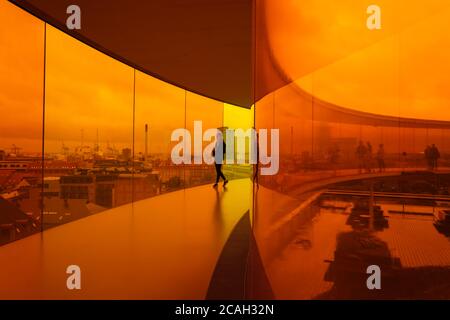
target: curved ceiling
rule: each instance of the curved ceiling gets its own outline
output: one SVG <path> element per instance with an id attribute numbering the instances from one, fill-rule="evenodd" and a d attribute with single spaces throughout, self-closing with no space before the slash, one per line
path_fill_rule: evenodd
<path id="1" fill-rule="evenodd" d="M 264 17 L 266 23 L 267 37 L 274 63 L 288 80 L 292 81 L 313 96 L 340 106 L 366 112 L 391 116 L 443 120 L 450 120 L 450 114 L 447 110 L 450 103 L 450 36 L 448 25 L 450 18 L 450 2 L 443 0 L 430 0 L 425 2 L 420 0 L 378 0 L 374 1 L 358 0 L 317 0 L 285 1 L 265 0 Z M 374 3 L 380 6 L 382 30 L 369 30 L 366 26 L 367 6 Z"/>
<path id="2" fill-rule="evenodd" d="M 450 19 L 450 3 L 445 0 L 400 0 L 396 1 L 388 0 L 301 0 L 282 1 L 276 0 L 162 0 L 140 1 L 77 0 L 82 12 L 82 28 L 76 32 L 68 30 L 65 25 L 67 16 L 66 9 L 73 2 L 69 0 L 9 0 L 17 5 L 85 43 L 135 68 L 172 84 L 217 100 L 248 108 L 261 98 L 279 88 L 294 83 L 313 96 L 333 104 L 368 113 L 390 116 L 440 120 L 450 120 L 447 107 L 450 103 L 450 92 L 447 88 L 450 81 L 450 34 L 447 26 Z M 382 10 L 382 30 L 368 30 L 366 26 L 367 7 L 375 2 Z"/>
<path id="3" fill-rule="evenodd" d="M 139 70 L 167 82 L 199 94 L 232 104 L 247 107 L 253 105 L 252 90 L 252 0 L 153 0 L 149 1 L 135 0 L 77 0 L 76 4 L 81 8 L 81 29 L 72 31 L 66 27 L 67 9 L 74 2 L 70 0 L 10 0 L 10 1 L 57 28 L 102 52 Z"/>

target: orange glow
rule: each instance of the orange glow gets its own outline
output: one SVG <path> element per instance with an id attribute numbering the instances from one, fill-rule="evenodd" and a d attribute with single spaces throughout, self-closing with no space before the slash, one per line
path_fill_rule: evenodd
<path id="1" fill-rule="evenodd" d="M 42 141 L 43 77 L 43 55 L 44 23 L 35 18 L 6 1 L 0 1 L 0 86 L 1 90 L 0 97 L 0 111 L 2 115 L 2 120 L 0 126 L 0 150 L 10 148 L 13 143 L 29 152 L 40 152 Z"/>
<path id="2" fill-rule="evenodd" d="M 174 129 L 179 128 L 183 128 L 185 125 L 184 105 L 185 106 L 185 91 L 144 74 L 140 72 L 136 72 L 136 97 L 135 120 L 135 153 L 141 153 L 145 152 L 145 124 L 148 124 L 148 153 L 164 154 L 167 158 L 169 156 L 173 145 L 171 141 L 171 134 Z"/>
<path id="3" fill-rule="evenodd" d="M 416 118 L 450 120 L 450 115 L 447 110 L 450 102 L 450 95 L 447 87 L 450 82 L 450 54 L 448 24 L 450 17 L 449 3 L 439 0 L 427 1 L 425 6 L 422 1 L 375 1 L 382 9 L 382 30 L 371 31 L 366 28 L 366 8 L 374 1 L 288 1 L 269 1 L 265 1 L 268 36 L 275 59 L 281 70 L 297 83 L 302 88 L 316 96 L 330 102 L 346 107 L 373 113 Z"/>
<path id="4" fill-rule="evenodd" d="M 71 38 L 60 31 L 48 26 L 47 31 L 47 69 L 46 92 L 46 126 L 45 130 L 46 152 L 56 152 L 60 150 L 62 143 L 69 147 L 75 147 L 83 143 L 92 146 L 96 141 L 98 128 L 99 140 L 103 146 L 109 143 L 119 149 L 132 146 L 133 120 L 133 69 Z"/>

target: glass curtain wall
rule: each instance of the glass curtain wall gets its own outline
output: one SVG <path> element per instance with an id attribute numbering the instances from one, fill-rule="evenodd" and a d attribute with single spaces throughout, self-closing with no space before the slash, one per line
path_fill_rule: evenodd
<path id="1" fill-rule="evenodd" d="M 42 145 L 44 68 L 44 23 L 6 1 L 0 1 L 0 80 L 1 84 L 0 103 L 0 112 L 2 116 L 0 123 L 0 245 L 29 235 L 41 230 Z"/>
<path id="2" fill-rule="evenodd" d="M 393 17 L 401 11 L 401 4 L 384 2 L 379 5 L 384 9 L 384 27 L 377 31 L 369 30 L 359 17 L 358 6 L 347 4 L 333 4 L 329 1 L 308 1 L 289 4 L 269 0 L 258 2 L 257 47 L 268 44 L 271 53 L 270 58 L 275 71 L 291 79 L 283 85 L 274 85 L 274 90 L 256 102 L 256 128 L 277 128 L 280 132 L 280 170 L 276 176 L 261 177 L 261 182 L 272 189 L 295 194 L 299 188 L 307 187 L 310 181 L 385 171 L 393 171 L 428 169 L 425 148 L 435 145 L 441 155 L 439 162 L 442 167 L 447 164 L 449 124 L 450 117 L 443 107 L 448 98 L 442 89 L 449 81 L 445 71 L 449 65 L 447 56 L 437 54 L 448 40 L 448 35 L 443 33 L 442 22 L 449 9 L 440 1 L 433 1 L 423 12 L 415 2 L 409 9 L 411 16 L 420 16 L 424 18 L 415 22 L 409 19 L 397 21 Z M 269 79 L 257 79 L 256 85 L 261 86 L 272 81 L 265 70 L 266 66 L 261 63 L 256 73 Z M 265 59 L 266 52 L 259 50 L 256 59 L 261 61 Z M 438 32 L 435 37 L 426 36 Z"/>
<path id="3" fill-rule="evenodd" d="M 132 214 L 131 203 L 169 192 L 215 182 L 215 167 L 204 163 L 202 151 L 211 141 L 204 140 L 194 149 L 194 135 L 197 131 L 201 138 L 207 129 L 226 131 L 226 127 L 247 129 L 253 126 L 253 110 L 233 106 L 181 89 L 138 71 L 90 47 L 3 0 L 0 5 L 1 40 L 0 47 L 3 88 L 0 98 L 0 107 L 5 118 L 0 127 L 2 134 L 0 138 L 0 202 L 2 213 L 0 222 L 1 244 L 50 228 L 114 208 L 123 207 L 124 214 Z M 188 129 L 191 134 L 191 163 L 176 165 L 171 160 L 171 151 L 178 142 L 171 139 L 172 132 L 177 129 Z M 229 165 L 224 169 L 229 179 L 250 177 L 250 165 Z M 201 121 L 201 128 L 195 126 L 196 121 Z M 246 142 L 245 153 L 250 148 Z M 185 149 L 189 145 L 185 139 Z"/>
<path id="4" fill-rule="evenodd" d="M 291 2 L 266 0 L 257 2 L 256 45 L 256 91 L 270 84 L 273 89 L 255 104 L 257 129 L 280 129 L 280 170 L 276 175 L 259 177 L 261 186 L 255 193 L 255 234 L 265 270 L 277 298 L 294 299 L 327 298 L 421 298 L 449 294 L 440 289 L 440 284 L 428 282 L 427 275 L 450 265 L 448 243 L 448 227 L 443 218 L 447 212 L 449 188 L 449 146 L 450 114 L 447 107 L 450 100 L 448 92 L 450 60 L 448 51 L 450 39 L 445 23 L 450 15 L 450 6 L 443 1 L 433 0 L 424 5 L 422 1 L 376 1 L 381 13 L 382 28 L 373 30 L 367 27 L 367 1 L 340 2 L 325 0 Z M 369 293 L 360 277 L 371 264 L 383 264 L 382 269 L 392 273 L 390 288 L 377 295 Z M 406 294 L 402 289 L 407 281 L 413 284 Z M 389 197 L 385 194 L 405 195 L 403 199 Z M 448 273 L 443 273 L 439 279 L 448 282 Z M 423 295 L 434 290 L 440 293 Z"/>

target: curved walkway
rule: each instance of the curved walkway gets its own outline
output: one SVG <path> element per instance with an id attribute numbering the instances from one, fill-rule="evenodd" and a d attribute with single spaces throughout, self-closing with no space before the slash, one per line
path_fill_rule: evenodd
<path id="1" fill-rule="evenodd" d="M 207 295 L 209 285 L 217 262 L 229 235 L 245 213 L 251 211 L 252 185 L 249 179 L 231 180 L 226 190 L 220 186 L 216 191 L 209 185 L 173 192 L 120 207 L 67 224 L 0 247 L 0 299 L 204 299 Z M 68 290 L 66 286 L 67 277 L 66 268 L 70 265 L 78 265 L 81 269 L 81 290 Z"/>

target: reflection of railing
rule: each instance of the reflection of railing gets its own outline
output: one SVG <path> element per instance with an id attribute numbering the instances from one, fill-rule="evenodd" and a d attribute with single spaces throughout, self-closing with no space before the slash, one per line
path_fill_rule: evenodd
<path id="1" fill-rule="evenodd" d="M 398 168 L 388 168 L 382 172 L 375 171 L 369 172 L 361 171 L 358 169 L 324 170 L 299 171 L 295 173 L 291 172 L 280 173 L 276 176 L 272 177 L 260 177 L 261 184 L 268 188 L 276 190 L 280 192 L 294 195 L 326 186 L 327 185 L 342 182 L 354 180 L 370 179 L 380 177 L 397 176 L 405 172 L 425 172 L 424 167 L 418 168 L 410 167 L 408 168 L 402 167 Z M 436 171 L 428 171 L 431 173 L 450 173 L 450 167 L 442 167 Z"/>
<path id="2" fill-rule="evenodd" d="M 353 191 L 345 190 L 331 189 L 324 192 L 323 194 L 326 195 L 352 196 L 359 197 L 367 197 L 372 196 L 376 198 L 406 199 L 421 200 L 446 201 L 450 201 L 450 196 L 446 195 L 421 194 L 403 193 L 398 193 L 376 192 L 371 193 L 368 191 Z"/>
<path id="3" fill-rule="evenodd" d="M 314 121 L 333 122 L 338 122 L 348 124 L 352 124 L 376 127 L 414 128 L 435 129 L 450 129 L 450 121 L 434 120 L 401 117 L 385 115 L 360 111 L 335 104 L 321 99 L 308 92 L 295 83 L 292 83 L 287 85 L 295 91 L 297 101 L 305 101 L 308 103 L 314 101 Z"/>
<path id="4" fill-rule="evenodd" d="M 353 155 L 349 156 L 342 156 L 334 160 L 328 156 L 317 156 L 313 159 L 303 156 L 292 156 L 280 155 L 280 172 L 295 172 L 300 170 L 305 171 L 315 171 L 351 169 L 357 168 L 367 172 L 376 171 L 380 169 L 380 164 L 375 154 L 369 158 L 365 159 L 359 159 Z M 388 154 L 383 158 L 384 166 L 387 168 L 418 168 L 427 169 L 428 164 L 423 153 L 417 153 L 403 154 Z M 443 166 L 450 166 L 450 157 L 448 154 L 444 154 L 438 161 L 438 165 Z"/>

